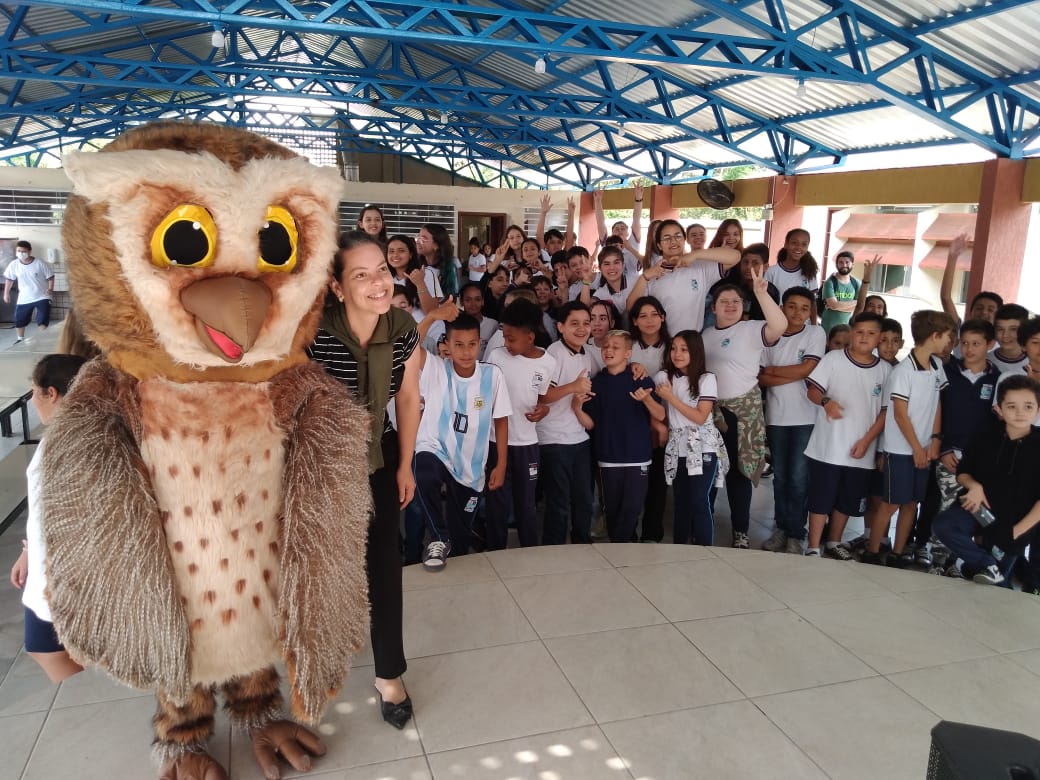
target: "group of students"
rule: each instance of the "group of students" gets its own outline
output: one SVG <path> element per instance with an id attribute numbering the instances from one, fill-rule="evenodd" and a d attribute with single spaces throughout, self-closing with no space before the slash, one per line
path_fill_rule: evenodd
<path id="1" fill-rule="evenodd" d="M 542 230 L 550 202 L 543 203 L 540 241 L 513 225 L 495 255 L 457 266 L 461 309 L 412 296 L 400 274 L 397 304 L 413 311 L 429 354 L 420 382 L 425 407 L 416 449 L 417 502 L 406 525 L 406 559 L 440 570 L 450 555 L 505 547 L 511 522 L 522 545 L 591 542 L 597 495 L 611 542 L 663 541 L 666 486 L 674 488 L 673 542 L 715 544 L 715 492 L 725 484 L 735 548 L 747 548 L 752 492 L 767 467 L 773 472 L 775 529 L 763 548 L 846 560 L 931 565 L 936 571 L 1001 583 L 1040 517 L 1040 498 L 1020 476 L 1039 466 L 1036 430 L 1015 428 L 1011 420 L 1035 415 L 1040 389 L 1040 319 L 988 292 L 977 297 L 963 326 L 947 312 L 922 310 L 911 319 L 912 351 L 902 362 L 903 326 L 887 316 L 884 298 L 867 293 L 878 258 L 868 263 L 863 282 L 851 279 L 852 256 L 844 254 L 822 287 L 806 230 L 790 231 L 773 265 L 766 245 L 743 246 L 740 222 L 726 219 L 709 245 L 704 227 L 665 220 L 651 224 L 646 253 L 638 251 L 638 222 L 607 227 L 596 198 L 601 247 L 595 257 L 573 242 L 573 203 L 566 232 Z M 990 488 L 1000 511 L 984 536 L 974 514 L 992 505 L 977 469 L 1000 461 L 1003 486 Z M 841 542 L 849 516 L 864 516 L 868 534 L 852 543 Z M 999 533 L 1004 556 L 975 543 Z M 538 493 L 545 497 L 542 523 L 536 511 Z M 896 514 L 895 540 L 887 542 L 892 514 Z M 411 273 L 420 294 L 431 286 Z M 957 237 L 950 254 L 964 250 L 964 238 Z M 816 323 L 822 308 L 831 332 Z"/>

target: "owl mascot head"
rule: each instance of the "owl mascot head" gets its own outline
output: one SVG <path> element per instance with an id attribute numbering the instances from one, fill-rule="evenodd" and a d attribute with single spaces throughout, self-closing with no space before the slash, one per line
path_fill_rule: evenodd
<path id="1" fill-rule="evenodd" d="M 342 684 L 367 631 L 368 609 L 364 557 L 368 511 L 367 414 L 304 353 L 314 334 L 334 252 L 342 181 L 334 170 L 317 168 L 287 149 L 245 131 L 209 125 L 159 124 L 132 130 L 97 153 L 69 154 L 64 166 L 74 186 L 63 225 L 70 286 L 83 331 L 103 352 L 82 371 L 48 434 L 43 455 L 48 593 L 57 632 L 73 658 L 102 667 L 125 684 L 157 690 L 155 751 L 163 778 L 222 778 L 223 770 L 206 752 L 219 693 L 234 724 L 249 734 L 265 777 L 279 776 L 279 755 L 303 770 L 325 749 L 310 731 L 284 718 L 276 663 L 286 665 L 293 718 L 314 724 Z"/>

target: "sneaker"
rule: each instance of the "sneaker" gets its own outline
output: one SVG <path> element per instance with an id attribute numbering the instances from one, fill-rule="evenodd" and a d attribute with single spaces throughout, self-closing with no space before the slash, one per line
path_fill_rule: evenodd
<path id="1" fill-rule="evenodd" d="M 908 560 L 905 550 L 903 553 L 897 553 L 893 551 L 888 554 L 884 564 L 889 567 L 901 569 L 905 568 L 908 564 L 913 562 L 912 553 Z"/>
<path id="2" fill-rule="evenodd" d="M 24 339 L 21 337 L 16 337 L 16 338 L 13 343 L 16 344 L 17 344 L 21 343 Z"/>
<path id="3" fill-rule="evenodd" d="M 914 564 L 916 557 L 917 548 L 912 544 L 908 543 L 902 552 L 899 556 L 901 567 L 909 566 Z"/>
<path id="4" fill-rule="evenodd" d="M 995 564 L 989 566 L 975 574 L 972 579 L 975 583 L 980 584 L 998 585 L 1004 582 L 1005 578 Z"/>
<path id="5" fill-rule="evenodd" d="M 450 544 L 438 541 L 434 541 L 429 544 L 424 553 L 422 563 L 424 568 L 429 571 L 442 571 L 446 566 L 446 561 L 450 551 Z"/>
<path id="6" fill-rule="evenodd" d="M 916 564 L 926 567 L 930 567 L 933 562 L 932 552 L 926 547 L 922 546 L 916 551 L 915 558 Z"/>
<path id="7" fill-rule="evenodd" d="M 825 553 L 827 557 L 843 561 L 851 561 L 855 559 L 850 550 L 841 545 L 826 548 Z"/>
<path id="8" fill-rule="evenodd" d="M 860 556 L 860 562 L 866 564 L 882 566 L 884 563 L 881 552 L 873 553 L 865 549 L 864 549 Z"/>
<path id="9" fill-rule="evenodd" d="M 741 532 L 734 532 L 732 547 L 738 549 L 749 549 L 750 547 L 748 534 Z"/>
<path id="10" fill-rule="evenodd" d="M 1037 596 L 1040 596 L 1040 586 L 1030 586 L 1028 587 L 1024 587 L 1022 591 L 1024 593 Z"/>
<path id="11" fill-rule="evenodd" d="M 960 579 L 966 579 L 960 566 L 955 560 L 947 566 L 944 572 L 944 575 L 951 578 Z"/>
<path id="12" fill-rule="evenodd" d="M 776 527 L 768 539 L 761 545 L 761 549 L 770 552 L 777 552 L 784 548 L 788 540 L 786 532 Z"/>
<path id="13" fill-rule="evenodd" d="M 864 534 L 844 543 L 852 552 L 861 552 L 865 550 L 868 542 L 868 535 Z"/>
<path id="14" fill-rule="evenodd" d="M 801 540 L 789 537 L 786 542 L 785 551 L 787 554 L 803 555 L 803 540 Z"/>
<path id="15" fill-rule="evenodd" d="M 818 548 L 810 548 L 805 551 L 804 556 L 809 557 L 820 558 L 820 552 Z"/>

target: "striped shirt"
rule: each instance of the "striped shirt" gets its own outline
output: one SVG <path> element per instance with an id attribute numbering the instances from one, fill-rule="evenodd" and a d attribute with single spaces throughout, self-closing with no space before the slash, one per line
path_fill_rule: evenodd
<path id="1" fill-rule="evenodd" d="M 450 472 L 455 481 L 478 492 L 483 491 L 490 436 L 495 419 L 510 416 L 512 408 L 501 370 L 495 365 L 478 362 L 472 377 L 460 377 L 454 370 L 451 359 L 430 358 L 420 376 L 420 392 L 425 404 L 417 436 L 416 453 L 427 452 L 434 454 Z"/>
<path id="2" fill-rule="evenodd" d="M 346 385 L 355 399 L 363 400 L 364 393 L 359 392 L 357 377 L 357 362 L 354 356 L 342 342 L 323 329 L 319 329 L 313 343 L 307 350 L 309 357 L 321 364 L 328 374 Z M 394 343 L 393 348 L 392 370 L 389 399 L 393 399 L 401 387 L 404 378 L 405 364 L 419 343 L 418 330 L 414 328 L 401 335 Z M 394 429 L 384 410 L 384 434 Z"/>

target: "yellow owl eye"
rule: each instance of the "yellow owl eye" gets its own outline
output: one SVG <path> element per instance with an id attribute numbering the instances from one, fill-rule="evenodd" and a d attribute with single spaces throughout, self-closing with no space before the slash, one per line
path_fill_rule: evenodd
<path id="1" fill-rule="evenodd" d="M 263 272 L 291 272 L 297 264 L 298 231 L 295 221 L 292 216 L 285 208 L 278 206 L 267 206 L 264 225 L 258 232 L 259 252 L 258 269 Z"/>
<path id="2" fill-rule="evenodd" d="M 153 232 L 151 241 L 152 263 L 161 268 L 167 268 L 173 266 L 198 268 L 210 266 L 214 261 L 217 231 L 212 215 L 203 207 L 192 204 L 184 204 L 175 208 L 166 215 Z"/>

